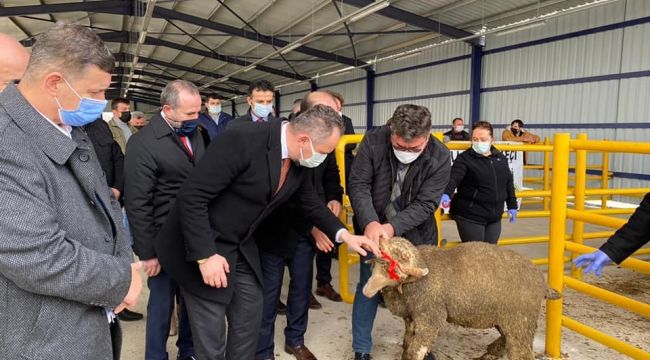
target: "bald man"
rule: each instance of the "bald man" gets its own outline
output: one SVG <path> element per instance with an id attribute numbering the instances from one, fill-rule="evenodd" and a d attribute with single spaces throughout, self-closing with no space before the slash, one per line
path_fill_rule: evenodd
<path id="1" fill-rule="evenodd" d="M 0 33 L 0 49 L 3 49 L 0 59 L 0 92 L 2 92 L 9 83 L 22 79 L 24 73 L 27 67 L 30 55 L 28 51 L 14 38 L 5 34 Z"/>

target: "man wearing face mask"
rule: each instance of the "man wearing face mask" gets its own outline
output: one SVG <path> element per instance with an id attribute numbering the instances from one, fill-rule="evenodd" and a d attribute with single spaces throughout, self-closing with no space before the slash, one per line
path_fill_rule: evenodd
<path id="1" fill-rule="evenodd" d="M 122 225 L 122 214 L 105 181 L 89 139 L 80 127 L 95 121 L 106 107 L 105 92 L 110 87 L 114 58 L 98 36 L 83 26 L 59 23 L 38 35 L 25 74 L 17 88 L 12 83 L 0 95 L 0 234 L 0 296 L 3 300 L 0 322 L 5 330 L 0 338 L 0 359 L 42 358 L 119 360 L 121 339 L 119 325 L 113 314 L 135 304 L 141 290 L 140 263 L 132 264 L 132 252 L 127 242 Z"/>
<path id="2" fill-rule="evenodd" d="M 452 129 L 444 133 L 445 142 L 450 141 L 470 141 L 471 137 L 469 133 L 465 131 L 464 120 L 458 117 L 452 121 Z"/>
<path id="3" fill-rule="evenodd" d="M 230 128 L 212 142 L 203 159 L 191 173 L 178 195 L 175 208 L 156 240 L 156 250 L 162 265 L 178 281 L 188 308 L 198 358 L 204 360 L 241 359 L 254 359 L 262 314 L 262 287 L 263 279 L 258 248 L 253 234 L 264 219 L 277 207 L 295 198 L 304 217 L 335 241 L 346 242 L 351 249 L 365 255 L 367 251 L 378 252 L 378 245 L 365 237 L 352 235 L 316 194 L 309 178 L 313 171 L 335 148 L 342 131 L 343 124 L 340 117 L 330 107 L 318 105 L 288 122 L 272 121 L 267 124 L 244 123 Z M 224 152 L 234 156 L 223 156 Z"/>
<path id="4" fill-rule="evenodd" d="M 278 118 L 273 115 L 274 109 L 274 100 L 275 90 L 272 84 L 266 80 L 254 80 L 249 86 L 247 100 L 250 107 L 247 114 L 235 119 L 232 124 L 235 124 L 248 122 L 265 123 Z"/>
<path id="5" fill-rule="evenodd" d="M 359 146 L 357 155 L 352 166 L 349 182 L 349 194 L 358 231 L 376 242 L 381 237 L 388 239 L 394 236 L 401 236 L 411 241 L 415 245 L 437 245 L 437 231 L 433 213 L 439 206 L 438 201 L 449 179 L 451 167 L 449 150 L 439 141 L 431 135 L 431 114 L 426 107 L 408 104 L 398 106 L 386 125 L 368 131 Z M 372 330 L 378 304 L 378 296 L 369 299 L 363 295 L 362 290 L 371 275 L 370 265 L 365 262 L 369 257 L 362 257 L 360 264 L 360 278 L 355 295 L 352 317 L 352 342 L 356 360 L 369 360 L 372 347 Z M 433 355 L 429 354 L 424 359 L 433 359 Z"/>
<path id="6" fill-rule="evenodd" d="M 125 158 L 125 205 L 135 246 L 136 253 L 142 261 L 144 269 L 149 277 L 147 283 L 150 291 L 147 313 L 145 360 L 160 360 L 167 359 L 167 342 L 170 326 L 170 321 L 178 287 L 176 283 L 160 264 L 154 242 L 177 198 L 177 194 L 191 170 L 203 155 L 204 151 L 203 138 L 197 129 L 199 124 L 198 118 L 201 107 L 201 97 L 195 85 L 185 80 L 175 80 L 166 85 L 161 94 L 162 111 L 152 117 L 149 125 L 130 138 Z M 181 301 L 179 321 L 178 359 L 193 359 L 194 351 L 185 304 Z"/>
<path id="7" fill-rule="evenodd" d="M 215 93 L 210 93 L 205 100 L 205 105 L 206 111 L 202 113 L 199 118 L 201 124 L 207 131 L 209 138 L 212 139 L 225 131 L 228 124 L 233 118 L 228 114 L 222 111 L 221 97 Z"/>
<path id="8" fill-rule="evenodd" d="M 125 154 L 126 146 L 131 136 L 139 130 L 130 124 L 131 117 L 132 115 L 129 100 L 124 98 L 117 98 L 111 101 L 111 106 L 113 117 L 108 123 L 110 129 L 114 139 L 119 145 L 123 153 Z"/>

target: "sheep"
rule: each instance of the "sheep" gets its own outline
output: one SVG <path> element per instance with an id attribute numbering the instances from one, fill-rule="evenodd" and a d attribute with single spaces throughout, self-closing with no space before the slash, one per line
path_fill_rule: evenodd
<path id="1" fill-rule="evenodd" d="M 393 314 L 404 319 L 405 325 L 402 360 L 422 360 L 431 349 L 443 325 L 448 322 L 475 329 L 497 328 L 501 336 L 489 345 L 486 352 L 479 359 L 498 359 L 507 353 L 510 360 L 534 360 L 533 342 L 542 303 L 545 297 L 559 299 L 558 293 L 548 289 L 543 274 L 530 261 L 518 254 L 487 243 L 477 242 L 464 243 L 452 248 L 439 248 L 432 246 L 422 246 L 416 247 L 404 238 L 395 237 L 389 240 L 380 239 L 381 257 L 368 261 L 373 264 L 372 274 L 363 290 L 364 296 L 371 297 L 381 291 L 386 305 Z"/>

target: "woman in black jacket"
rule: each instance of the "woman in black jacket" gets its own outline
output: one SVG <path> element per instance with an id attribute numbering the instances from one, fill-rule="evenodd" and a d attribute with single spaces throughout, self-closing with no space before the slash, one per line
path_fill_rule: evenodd
<path id="1" fill-rule="evenodd" d="M 450 214 L 455 221 L 462 241 L 481 241 L 496 244 L 501 232 L 501 219 L 504 209 L 504 203 L 507 203 L 508 211 L 511 222 L 516 222 L 517 206 L 513 181 L 513 176 L 506 157 L 493 146 L 494 141 L 492 125 L 486 121 L 479 121 L 472 126 L 472 147 L 458 156 L 454 162 L 450 179 L 441 201 L 443 207 L 449 206 L 450 194 L 457 190 L 451 201 Z"/>

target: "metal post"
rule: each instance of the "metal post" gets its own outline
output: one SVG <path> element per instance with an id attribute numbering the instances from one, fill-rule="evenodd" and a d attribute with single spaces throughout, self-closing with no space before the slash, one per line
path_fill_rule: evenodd
<path id="1" fill-rule="evenodd" d="M 609 152 L 603 151 L 602 155 L 601 182 L 601 189 L 609 189 Z M 607 207 L 608 195 L 602 195 L 601 200 L 601 208 L 606 209 Z"/>
<path id="2" fill-rule="evenodd" d="M 375 89 L 375 71 L 371 69 L 367 69 L 366 72 L 366 127 L 369 131 L 373 127 L 374 107 L 375 99 L 374 101 Z"/>
<path id="3" fill-rule="evenodd" d="M 231 100 L 231 114 L 233 118 L 235 118 L 237 117 L 236 104 L 234 100 Z"/>
<path id="4" fill-rule="evenodd" d="M 318 90 L 318 86 L 315 80 L 311 80 L 310 83 L 310 91 L 313 92 Z"/>
<path id="5" fill-rule="evenodd" d="M 550 190 L 550 173 L 551 165 L 550 167 L 551 157 L 551 152 L 544 152 L 543 175 L 543 190 Z M 543 197 L 543 210 L 549 210 L 550 204 L 550 197 Z M 550 139 L 545 138 L 544 145 L 550 145 Z"/>
<path id="6" fill-rule="evenodd" d="M 471 72 L 470 95 L 470 118 L 472 124 L 480 120 L 480 109 L 481 101 L 480 97 L 482 66 L 483 50 L 482 46 L 475 45 L 472 46 L 471 59 Z"/>
<path id="7" fill-rule="evenodd" d="M 576 150 L 575 175 L 574 198 L 574 207 L 576 211 L 583 212 L 585 208 L 585 189 L 587 185 L 587 150 Z M 583 244 L 584 229 L 584 222 L 574 219 L 573 224 L 573 242 L 580 244 Z M 581 279 L 583 272 L 572 264 L 571 273 L 574 278 Z M 577 140 L 583 141 L 587 141 L 587 134 L 582 133 L 577 136 Z M 572 252 L 571 257 L 572 261 L 577 255 Z"/>
<path id="8" fill-rule="evenodd" d="M 555 134 L 554 141 L 553 167 L 551 210 L 550 221 L 549 244 L 548 286 L 561 294 L 563 289 L 564 255 L 565 245 L 567 190 L 568 185 L 569 163 L 570 134 L 566 133 Z M 560 359 L 562 320 L 562 299 L 554 300 L 547 300 L 546 351 L 547 356 L 556 359 Z"/>
<path id="9" fill-rule="evenodd" d="M 280 92 L 276 90 L 274 93 L 274 99 L 275 105 L 274 103 L 275 109 L 275 116 L 278 118 L 282 117 L 281 116 L 281 107 L 280 109 L 281 103 L 281 99 Z"/>

